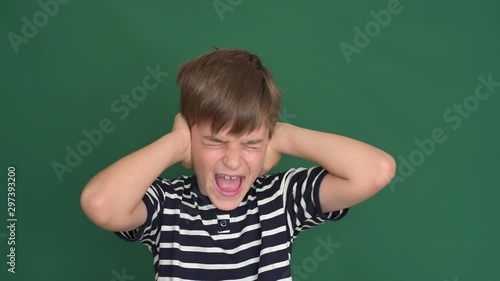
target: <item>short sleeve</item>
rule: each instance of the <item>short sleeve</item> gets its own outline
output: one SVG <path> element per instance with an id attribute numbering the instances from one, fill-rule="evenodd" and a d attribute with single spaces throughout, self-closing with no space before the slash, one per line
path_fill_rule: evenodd
<path id="1" fill-rule="evenodd" d="M 157 178 L 150 186 L 147 190 L 142 199 L 147 209 L 147 218 L 144 224 L 136 229 L 128 231 L 114 232 L 117 236 L 127 241 L 134 241 L 139 242 L 147 246 L 152 251 L 157 248 L 162 222 L 162 211 L 164 207 L 165 195 L 164 188 L 169 185 L 165 179 Z"/>
<path id="2" fill-rule="evenodd" d="M 347 208 L 331 212 L 324 213 L 321 208 L 319 197 L 320 184 L 327 173 L 325 169 L 319 166 L 309 168 L 302 168 L 290 169 L 284 173 L 282 182 L 283 194 L 285 202 L 285 207 L 287 214 L 287 220 L 288 226 L 291 236 L 295 238 L 300 232 L 311 227 L 325 223 L 327 221 L 334 221 L 342 219 L 348 212 L 349 208 Z"/>

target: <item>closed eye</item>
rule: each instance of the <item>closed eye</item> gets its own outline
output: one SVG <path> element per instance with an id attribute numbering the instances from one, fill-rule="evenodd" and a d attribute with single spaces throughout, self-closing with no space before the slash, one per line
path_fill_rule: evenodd
<path id="1" fill-rule="evenodd" d="M 210 147 L 217 147 L 223 145 L 223 143 L 207 143 L 206 145 Z"/>
<path id="2" fill-rule="evenodd" d="M 214 137 L 204 137 L 204 144 L 209 147 L 218 147 L 222 145 L 228 143 L 226 142 Z"/>
<path id="3" fill-rule="evenodd" d="M 253 150 L 258 150 L 262 148 L 263 141 L 262 139 L 259 139 L 255 140 L 251 140 L 244 143 L 243 143 L 246 148 Z"/>
<path id="4" fill-rule="evenodd" d="M 257 150 L 261 148 L 261 146 L 255 145 L 245 145 L 246 148 L 253 150 Z"/>

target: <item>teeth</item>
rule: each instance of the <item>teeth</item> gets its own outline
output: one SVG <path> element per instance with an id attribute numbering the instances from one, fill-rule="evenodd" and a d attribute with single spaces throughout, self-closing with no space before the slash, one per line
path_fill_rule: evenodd
<path id="1" fill-rule="evenodd" d="M 216 177 L 222 177 L 226 179 L 227 180 L 234 180 L 238 178 L 239 177 L 232 177 L 220 174 L 216 174 Z"/>

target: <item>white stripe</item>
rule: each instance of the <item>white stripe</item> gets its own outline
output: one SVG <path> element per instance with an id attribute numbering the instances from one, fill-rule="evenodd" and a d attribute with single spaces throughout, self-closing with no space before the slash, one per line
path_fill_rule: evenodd
<path id="1" fill-rule="evenodd" d="M 279 251 L 287 248 L 286 245 L 287 244 L 282 243 L 284 244 L 280 244 L 262 249 L 260 253 L 262 257 L 262 255 L 270 253 L 277 252 Z"/>
<path id="2" fill-rule="evenodd" d="M 162 231 L 177 231 L 179 234 L 187 236 L 197 236 L 212 237 L 212 239 L 217 240 L 224 240 L 237 238 L 241 236 L 242 234 L 253 230 L 260 229 L 261 227 L 260 223 L 256 223 L 256 224 L 249 225 L 242 229 L 242 231 L 238 233 L 221 234 L 215 235 L 210 235 L 207 231 L 203 230 L 190 230 L 180 229 L 178 225 L 162 225 L 161 228 Z"/>
<path id="3" fill-rule="evenodd" d="M 271 197 L 269 197 L 262 199 L 259 201 L 260 205 L 263 205 L 268 203 L 274 200 L 282 194 L 279 189 L 278 191 L 277 189 L 277 193 L 276 191 Z"/>
<path id="4" fill-rule="evenodd" d="M 187 269 L 195 269 L 212 270 L 231 269 L 242 268 L 246 266 L 251 264 L 258 263 L 261 258 L 257 257 L 256 258 L 252 258 L 242 262 L 237 263 L 219 264 L 196 263 L 188 263 L 182 262 L 178 260 L 174 260 L 168 259 L 160 260 L 159 265 L 172 265 Z M 206 273 L 209 274 L 209 272 Z"/>
<path id="5" fill-rule="evenodd" d="M 260 217 L 262 221 L 274 218 L 275 217 L 277 217 L 283 214 L 283 209 L 277 209 L 277 210 L 272 212 L 268 214 L 263 215 Z"/>
<path id="6" fill-rule="evenodd" d="M 270 230 L 262 231 L 262 237 L 272 236 L 273 235 L 287 231 L 286 230 L 286 226 L 283 225 L 283 226 L 278 227 Z"/>
<path id="7" fill-rule="evenodd" d="M 209 247 L 187 246 L 183 246 L 176 242 L 172 243 L 160 243 L 160 248 L 172 248 L 181 250 L 183 252 L 190 252 L 213 253 L 218 253 L 235 254 L 239 252 L 255 246 L 261 245 L 261 240 L 256 240 L 249 243 L 243 244 L 233 249 L 225 249 L 218 247 Z"/>
<path id="8" fill-rule="evenodd" d="M 180 209 L 173 209 L 163 208 L 163 214 L 172 215 L 179 215 L 183 219 L 194 221 L 198 220 L 202 221 L 203 225 L 214 225 L 218 223 L 216 219 L 206 220 L 202 220 L 201 215 L 195 215 L 193 216 L 189 214 L 185 213 L 181 213 Z M 239 216 L 231 217 L 231 222 L 238 222 L 246 220 L 250 216 L 258 214 L 259 209 L 260 208 L 256 207 L 247 211 L 246 213 Z M 283 212 L 282 208 L 271 213 L 261 216 L 261 220 L 265 220 L 280 216 Z M 194 209 L 193 212 L 199 212 L 198 210 Z M 189 203 L 184 205 L 190 205 Z M 182 204 L 184 203 L 179 203 Z"/>
<path id="9" fill-rule="evenodd" d="M 164 208 L 163 210 L 163 214 L 172 215 L 179 215 L 180 218 L 192 221 L 198 221 L 196 220 L 202 221 L 203 226 L 204 225 L 214 225 L 218 224 L 217 219 L 206 220 L 203 220 L 200 215 L 197 215 L 193 216 L 189 214 L 185 213 L 181 213 L 180 209 L 170 209 Z M 193 212 L 197 212 L 197 210 L 193 210 Z M 182 204 L 184 203 L 179 203 Z M 185 204 L 188 205 L 190 204 Z"/>
<path id="10" fill-rule="evenodd" d="M 275 263 L 262 267 L 260 267 L 258 273 L 260 273 L 272 270 L 278 268 L 280 268 L 285 267 L 289 265 L 289 261 L 284 261 L 276 263 Z"/>
<path id="11" fill-rule="evenodd" d="M 301 187 L 300 192 L 300 206 L 303 211 L 304 215 L 305 218 L 308 219 L 312 217 L 310 213 L 308 212 L 306 204 L 304 197 L 304 194 L 308 191 L 307 188 L 307 181 L 304 181 L 304 182 Z"/>
<path id="12" fill-rule="evenodd" d="M 207 231 L 203 230 L 188 230 L 180 229 L 178 225 L 162 225 L 161 228 L 162 231 L 176 231 L 183 235 L 190 236 L 211 236 Z"/>
<path id="13" fill-rule="evenodd" d="M 195 281 L 197 280 L 187 279 L 183 279 L 175 277 L 161 277 L 154 280 L 163 281 Z M 252 281 L 257 280 L 257 275 L 252 275 L 254 276 L 251 276 L 239 279 L 223 279 L 226 281 Z M 292 279 L 280 279 L 286 281 Z"/>

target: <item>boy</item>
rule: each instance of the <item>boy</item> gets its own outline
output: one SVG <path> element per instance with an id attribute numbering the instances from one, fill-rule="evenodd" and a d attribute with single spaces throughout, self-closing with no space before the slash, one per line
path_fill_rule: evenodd
<path id="1" fill-rule="evenodd" d="M 301 231 L 328 221 L 339 220 L 347 214 L 349 207 L 368 199 L 389 183 L 395 174 L 395 161 L 390 155 L 372 146 L 343 136 L 310 130 L 289 124 L 277 122 L 281 101 L 281 94 L 270 73 L 261 63 L 259 57 L 244 50 L 220 48 L 184 63 L 177 72 L 177 81 L 181 89 L 180 113 L 175 118 L 172 131 L 149 145 L 121 159 L 96 175 L 86 185 L 81 197 L 82 208 L 91 221 L 103 229 L 114 232 L 123 239 L 140 242 L 148 246 L 154 257 L 155 280 L 291 280 L 290 264 L 292 243 Z M 280 173 L 266 175 L 278 162 L 283 153 L 311 161 L 318 165 L 311 168 L 292 168 Z M 164 170 L 177 162 L 194 169 L 196 175 L 167 179 L 158 177 Z"/>

